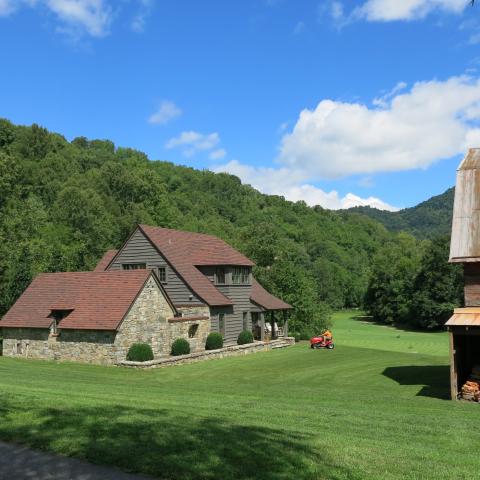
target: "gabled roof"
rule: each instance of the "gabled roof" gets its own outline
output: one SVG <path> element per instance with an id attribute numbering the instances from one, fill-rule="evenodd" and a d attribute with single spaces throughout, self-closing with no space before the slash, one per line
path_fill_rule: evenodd
<path id="1" fill-rule="evenodd" d="M 141 229 L 160 250 L 167 255 L 178 259 L 183 258 L 193 265 L 200 266 L 221 265 L 254 266 L 254 262 L 236 250 L 227 243 L 219 238 L 211 235 L 170 229 L 145 225 L 138 225 Z"/>
<path id="2" fill-rule="evenodd" d="M 45 328 L 49 328 L 52 322 L 52 310 L 72 310 L 59 324 L 59 329 L 113 330 L 117 329 L 150 276 L 154 274 L 149 270 L 134 270 L 130 271 L 46 273 L 38 275 L 32 282 L 17 301 L 0 321 L 0 327 Z"/>
<path id="3" fill-rule="evenodd" d="M 253 278 L 252 281 L 251 301 L 267 310 L 283 310 L 292 309 L 293 307 L 280 299 L 271 294 L 266 290 L 263 287 L 258 281 Z"/>
<path id="4" fill-rule="evenodd" d="M 98 263 L 95 268 L 94 271 L 98 272 L 102 272 L 106 270 L 108 266 L 111 262 L 118 252 L 118 250 L 113 249 L 107 251 Z"/>
<path id="5" fill-rule="evenodd" d="M 210 306 L 227 306 L 234 303 L 219 291 L 204 274 L 199 271 L 195 266 L 220 265 L 253 266 L 253 262 L 222 240 L 210 235 L 175 230 L 145 225 L 139 225 L 140 229 L 184 280 L 190 288 Z"/>

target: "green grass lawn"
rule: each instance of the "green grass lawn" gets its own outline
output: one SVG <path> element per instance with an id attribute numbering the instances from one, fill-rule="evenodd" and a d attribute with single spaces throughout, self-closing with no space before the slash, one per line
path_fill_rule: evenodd
<path id="1" fill-rule="evenodd" d="M 449 401 L 448 340 L 445 333 L 416 333 L 376 325 L 353 318 L 355 313 L 336 314 L 333 330 L 337 347 L 332 351 L 312 351 L 305 342 L 286 349 L 247 356 L 146 371 L 72 364 L 0 358 L 0 438 L 85 459 L 95 463 L 114 464 L 125 470 L 148 473 L 166 479 L 383 479 L 480 479 L 480 405 Z"/>

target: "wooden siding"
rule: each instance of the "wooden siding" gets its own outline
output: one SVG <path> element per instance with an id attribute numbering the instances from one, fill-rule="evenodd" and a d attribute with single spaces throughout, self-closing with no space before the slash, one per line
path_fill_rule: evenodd
<path id="1" fill-rule="evenodd" d="M 469 264 L 464 264 L 464 286 L 465 302 L 465 306 L 468 307 L 480 306 L 480 265 L 477 263 L 473 263 Z"/>
<path id="2" fill-rule="evenodd" d="M 218 313 L 225 313 L 226 317 L 226 324 L 225 343 L 236 343 L 239 334 L 243 329 L 243 311 L 248 313 L 249 330 L 251 327 L 251 311 L 259 312 L 261 310 L 250 302 L 251 285 L 231 285 L 231 267 L 226 266 L 226 285 L 216 285 L 216 288 L 234 303 L 233 308 L 219 309 L 220 308 L 211 309 L 212 325 L 212 331 L 218 331 Z M 213 284 L 216 267 L 207 266 L 209 267 L 199 267 L 200 271 L 210 279 Z"/>
<path id="3" fill-rule="evenodd" d="M 471 262 L 480 260 L 480 149 L 470 149 L 467 155 L 457 171 L 455 195 L 452 225 L 452 230 L 450 250 L 450 262 Z"/>
<path id="4" fill-rule="evenodd" d="M 108 268 L 110 270 L 118 270 L 122 269 L 122 264 L 135 263 L 145 263 L 148 268 L 153 269 L 157 267 L 166 267 L 167 283 L 162 285 L 174 304 L 188 304 L 203 303 L 177 274 L 164 258 L 138 228 L 127 241 L 117 256 Z"/>

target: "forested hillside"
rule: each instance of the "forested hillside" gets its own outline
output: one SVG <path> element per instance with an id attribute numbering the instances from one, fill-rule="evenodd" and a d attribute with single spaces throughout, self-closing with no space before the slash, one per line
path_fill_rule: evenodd
<path id="1" fill-rule="evenodd" d="M 322 323 L 325 319 L 325 304 L 335 308 L 360 306 L 369 281 L 371 259 L 380 246 L 393 237 L 381 224 L 367 217 L 346 212 L 340 213 L 309 207 L 303 202 L 291 203 L 281 197 L 264 195 L 240 182 L 235 176 L 191 169 L 160 161 L 151 161 L 141 152 L 125 148 L 116 148 L 111 141 L 76 138 L 71 142 L 36 125 L 30 127 L 16 126 L 5 120 L 0 120 L 0 314 L 5 312 L 37 273 L 45 271 L 79 270 L 92 269 L 107 248 L 119 247 L 137 222 L 168 227 L 210 233 L 225 239 L 256 262 L 256 275 L 266 286 L 296 307 L 294 322 Z"/>
<path id="2" fill-rule="evenodd" d="M 346 211 L 360 213 L 381 222 L 386 228 L 393 232 L 405 231 L 410 233 L 418 238 L 427 238 L 431 239 L 437 236 L 446 235 L 450 235 L 454 195 L 454 188 L 450 188 L 441 195 L 435 196 L 424 202 L 414 207 L 401 210 L 397 212 L 390 212 L 368 207 L 358 207 L 352 208 Z"/>
<path id="3" fill-rule="evenodd" d="M 333 212 L 318 207 L 310 208 L 303 202 L 290 203 L 282 197 L 265 195 L 240 182 L 236 176 L 196 170 L 161 161 L 151 161 L 141 152 L 126 148 L 117 148 L 109 140 L 88 140 L 82 137 L 71 142 L 36 125 L 30 127 L 16 126 L 5 120 L 0 120 L 0 316 L 8 309 L 36 274 L 42 272 L 92 269 L 107 249 L 119 247 L 137 223 L 142 223 L 213 234 L 223 238 L 256 262 L 255 275 L 268 289 L 296 307 L 291 322 L 293 330 L 306 336 L 319 330 L 328 320 L 328 309 L 362 306 L 368 288 L 367 302 L 371 311 L 388 313 L 380 304 L 391 301 L 393 291 L 404 300 L 410 288 L 397 289 L 394 269 L 405 261 L 412 263 L 412 276 L 422 267 L 421 252 L 429 252 L 428 244 L 412 237 L 390 232 L 379 222 L 355 211 Z M 436 225 L 428 201 L 417 209 L 431 219 L 432 232 Z M 409 220 L 409 228 L 418 228 L 422 220 Z M 391 276 L 382 280 L 382 264 Z M 448 291 L 444 296 L 447 307 L 452 301 Z M 417 259 L 413 263 L 407 258 L 412 255 Z M 437 261 L 447 263 L 440 254 Z M 388 260 L 391 251 L 393 260 Z"/>

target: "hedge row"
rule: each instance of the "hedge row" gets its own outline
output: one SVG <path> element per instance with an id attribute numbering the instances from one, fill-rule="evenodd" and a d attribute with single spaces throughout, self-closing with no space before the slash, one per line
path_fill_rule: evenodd
<path id="1" fill-rule="evenodd" d="M 127 360 L 132 361 L 143 362 L 153 360 L 154 357 L 152 349 L 150 345 L 142 343 L 138 343 L 131 346 L 127 354 Z M 172 356 L 176 356 L 188 354 L 190 353 L 190 344 L 185 338 L 178 338 L 172 343 L 171 354 Z M 211 332 L 207 338 L 205 348 L 207 350 L 214 350 L 222 348 L 224 340 L 222 334 L 215 332 Z M 248 344 L 254 342 L 252 331 L 244 330 L 238 335 L 237 344 L 240 345 Z"/>

